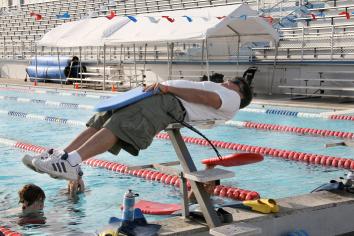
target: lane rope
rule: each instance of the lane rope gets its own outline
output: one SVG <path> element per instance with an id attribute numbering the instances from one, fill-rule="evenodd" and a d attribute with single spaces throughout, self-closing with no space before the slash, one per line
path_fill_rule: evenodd
<path id="1" fill-rule="evenodd" d="M 307 128 L 298 127 L 282 125 L 259 123 L 248 121 L 234 121 L 230 120 L 232 121 L 226 121 L 224 125 L 231 126 L 245 128 L 255 129 L 260 130 L 271 131 L 284 132 L 302 135 L 311 135 L 315 136 L 332 137 L 344 138 L 349 139 L 353 139 L 354 137 L 354 133 L 351 132 L 337 131 L 321 129 Z"/>
<path id="2" fill-rule="evenodd" d="M 87 92 L 64 92 L 57 89 L 53 90 L 40 89 L 36 88 L 27 88 L 29 89 L 21 88 L 5 87 L 2 85 L 0 85 L 0 90 L 7 91 L 13 91 L 27 93 L 46 94 L 64 96 L 84 97 L 99 99 L 107 99 L 113 96 L 114 95 L 100 95 Z"/>
<path id="3" fill-rule="evenodd" d="M 82 163 L 94 167 L 98 167 L 106 169 L 112 171 L 122 173 L 122 174 L 135 176 L 147 179 L 148 180 L 155 181 L 177 187 L 180 187 L 180 180 L 178 176 L 166 174 L 158 171 L 146 169 L 128 170 L 128 166 L 120 163 L 90 158 Z M 236 200 L 251 200 L 260 198 L 259 192 L 239 188 L 230 186 L 218 185 L 213 190 L 214 195 L 223 197 L 227 197 Z M 47 148 L 36 145 L 26 143 L 9 139 L 4 138 L 0 138 L 0 144 L 17 148 L 28 151 L 31 151 L 37 153 L 41 153 L 47 150 Z M 187 180 L 187 185 L 188 189 L 192 188 Z"/>
<path id="4" fill-rule="evenodd" d="M 346 115 L 331 115 L 325 114 L 309 113 L 293 111 L 288 110 L 276 109 L 269 109 L 249 108 L 244 108 L 241 110 L 245 112 L 258 113 L 267 114 L 280 115 L 294 117 L 306 118 L 310 118 L 317 119 L 315 118 L 334 120 L 341 120 L 354 121 L 354 116 Z"/>
<path id="5" fill-rule="evenodd" d="M 241 151 L 255 153 L 263 155 L 275 157 L 287 160 L 302 162 L 315 165 L 322 166 L 328 166 L 338 168 L 343 168 L 345 169 L 354 170 L 354 160 L 349 158 L 331 156 L 294 151 L 267 147 L 255 146 L 243 144 L 239 144 L 235 143 L 211 140 L 214 146 L 217 147 L 237 151 Z M 192 137 L 188 137 L 184 136 L 183 139 L 186 143 L 190 143 L 205 146 L 210 146 L 206 140 L 199 138 Z M 160 133 L 155 136 L 156 138 L 163 139 L 169 139 L 169 135 L 164 133 Z"/>
<path id="6" fill-rule="evenodd" d="M 22 236 L 22 234 L 18 232 L 11 230 L 9 228 L 2 226 L 0 226 L 0 232 L 6 236 Z"/>
<path id="7" fill-rule="evenodd" d="M 90 105 L 86 105 L 74 103 L 70 103 L 53 101 L 48 100 L 34 99 L 20 97 L 10 96 L 0 96 L 0 100 L 6 100 L 19 102 L 24 103 L 31 103 L 44 105 L 60 107 L 68 108 L 73 109 L 80 109 L 93 110 L 94 108 L 94 106 Z"/>

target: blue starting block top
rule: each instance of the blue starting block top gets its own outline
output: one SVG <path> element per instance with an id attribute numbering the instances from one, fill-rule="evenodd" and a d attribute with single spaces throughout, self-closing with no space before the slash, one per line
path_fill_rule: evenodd
<path id="1" fill-rule="evenodd" d="M 95 106 L 94 110 L 100 112 L 119 109 L 127 106 L 137 102 L 141 100 L 159 93 L 159 91 L 153 91 L 155 90 L 145 92 L 143 91 L 143 87 L 138 87 L 136 88 L 128 91 L 118 95 L 102 101 Z"/>

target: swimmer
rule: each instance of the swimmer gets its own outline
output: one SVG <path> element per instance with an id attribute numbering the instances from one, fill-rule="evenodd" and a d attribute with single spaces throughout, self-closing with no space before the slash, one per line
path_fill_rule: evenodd
<path id="1" fill-rule="evenodd" d="M 12 216 L 18 216 L 16 223 L 20 225 L 33 224 L 45 224 L 46 219 L 43 214 L 44 204 L 46 196 L 43 190 L 39 186 L 32 184 L 26 184 L 20 189 L 18 193 L 19 199 L 19 203 L 21 204 L 21 208 L 10 209 L 0 212 L 1 216 L 7 217 Z"/>

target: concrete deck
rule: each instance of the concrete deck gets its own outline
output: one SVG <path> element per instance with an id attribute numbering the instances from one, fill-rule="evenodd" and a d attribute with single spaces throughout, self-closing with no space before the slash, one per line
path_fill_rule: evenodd
<path id="1" fill-rule="evenodd" d="M 280 207 L 279 213 L 269 214 L 261 214 L 245 210 L 229 208 L 224 209 L 233 214 L 234 223 L 238 224 L 245 223 L 261 229 L 262 233 L 258 235 L 267 236 L 287 235 L 287 233 L 302 229 L 312 236 L 330 236 L 339 235 L 347 233 L 353 233 L 348 235 L 354 235 L 354 226 L 353 220 L 354 204 L 354 194 L 343 192 L 332 193 L 324 191 L 293 197 L 278 199 L 277 202 Z M 160 231 L 160 235 L 168 236 L 183 235 L 210 235 L 209 230 L 205 224 L 201 223 L 192 222 L 188 220 L 186 221 L 180 217 L 177 217 L 157 222 L 163 226 Z"/>

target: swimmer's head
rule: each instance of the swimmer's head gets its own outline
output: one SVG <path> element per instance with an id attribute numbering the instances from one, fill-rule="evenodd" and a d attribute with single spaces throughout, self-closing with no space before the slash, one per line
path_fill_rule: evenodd
<path id="1" fill-rule="evenodd" d="M 42 210 L 44 207 L 44 202 L 46 197 L 44 191 L 39 187 L 33 184 L 28 184 L 24 186 L 23 186 L 21 190 L 18 192 L 19 196 L 19 203 L 22 203 L 22 209 L 25 210 Z"/>

